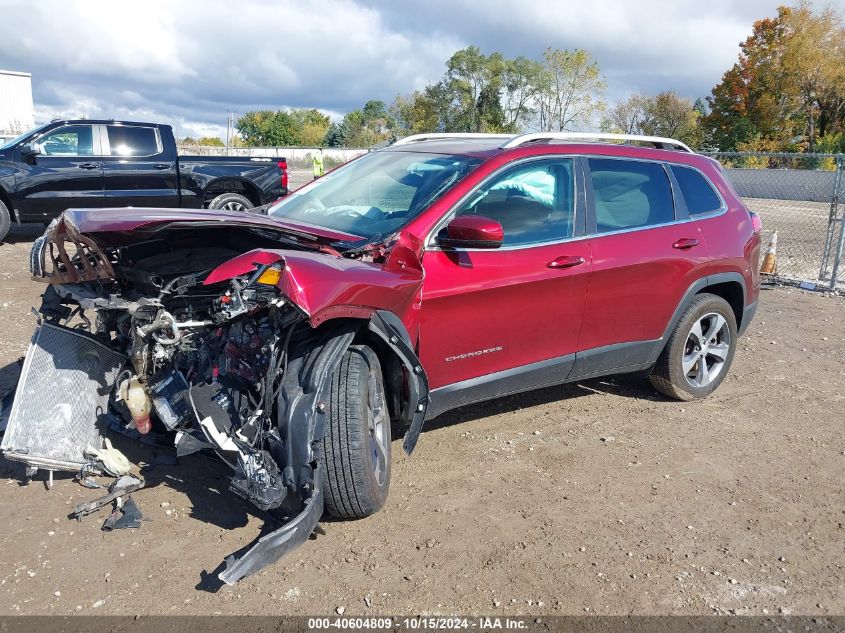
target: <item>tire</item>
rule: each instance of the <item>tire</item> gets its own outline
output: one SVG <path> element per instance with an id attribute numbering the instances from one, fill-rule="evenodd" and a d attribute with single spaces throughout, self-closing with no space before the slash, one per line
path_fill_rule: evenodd
<path id="1" fill-rule="evenodd" d="M 209 209 L 233 211 L 243 211 L 250 209 L 254 206 L 250 200 L 242 195 L 234 193 L 224 193 L 212 199 L 208 205 Z"/>
<path id="2" fill-rule="evenodd" d="M 705 292 L 696 296 L 681 316 L 657 361 L 650 377 L 651 384 L 660 392 L 672 398 L 683 401 L 704 398 L 715 390 L 727 375 L 735 353 L 737 341 L 737 330 L 736 319 L 732 308 L 723 298 Z"/>
<path id="3" fill-rule="evenodd" d="M 4 240 L 10 230 L 11 224 L 11 216 L 9 210 L 2 200 L 0 200 L 0 243 Z"/>
<path id="4" fill-rule="evenodd" d="M 327 412 L 325 435 L 321 441 L 321 481 L 324 493 L 325 509 L 334 517 L 350 519 L 366 517 L 378 511 L 385 503 L 389 490 L 391 471 L 391 422 L 386 400 L 380 363 L 372 349 L 366 346 L 352 346 L 344 355 L 331 377 L 330 405 Z"/>

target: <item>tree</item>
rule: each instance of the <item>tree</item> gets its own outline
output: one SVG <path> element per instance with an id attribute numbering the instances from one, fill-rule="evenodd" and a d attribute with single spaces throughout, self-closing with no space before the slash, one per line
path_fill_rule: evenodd
<path id="1" fill-rule="evenodd" d="M 653 96 L 641 94 L 632 95 L 627 99 L 620 102 L 610 109 L 602 122 L 603 130 L 611 132 L 669 137 L 682 141 L 694 147 L 700 146 L 701 140 L 701 132 L 699 124 L 700 111 L 690 100 L 680 97 L 673 91 L 665 91 Z"/>
<path id="2" fill-rule="evenodd" d="M 264 110 L 248 112 L 238 118 L 235 124 L 236 129 L 247 145 L 258 146 L 295 146 L 301 144 L 301 126 L 296 119 L 289 112 L 282 110 L 276 111 Z"/>
<path id="3" fill-rule="evenodd" d="M 616 133 L 631 134 L 643 134 L 642 125 L 647 115 L 649 97 L 644 94 L 635 94 L 615 104 L 607 113 L 603 119 L 602 126 L 603 131 Z"/>
<path id="4" fill-rule="evenodd" d="M 738 61 L 726 72 L 707 100 L 711 110 L 702 121 L 711 143 L 723 150 L 733 150 L 741 145 L 774 146 L 782 151 L 804 147 L 812 149 L 818 136 L 842 131 L 845 120 L 845 30 L 840 16 L 830 8 L 817 13 L 805 1 L 791 7 L 779 7 L 777 17 L 763 19 L 754 23 L 751 36 L 741 43 Z"/>
<path id="5" fill-rule="evenodd" d="M 536 61 L 521 56 L 511 60 L 505 60 L 501 79 L 502 95 L 501 102 L 504 116 L 503 131 L 516 132 L 536 114 L 535 104 L 537 95 L 540 89 L 543 70 L 542 66 Z"/>
<path id="6" fill-rule="evenodd" d="M 646 115 L 641 125 L 642 132 L 647 135 L 668 137 L 680 140 L 694 147 L 699 145 L 701 141 L 699 122 L 700 114 L 695 108 L 691 100 L 680 97 L 673 91 L 663 91 L 647 101 Z"/>
<path id="7" fill-rule="evenodd" d="M 542 71 L 539 89 L 535 100 L 538 112 L 538 126 L 541 131 L 560 131 L 569 130 L 592 122 L 593 118 L 605 108 L 603 95 L 606 85 L 600 74 L 599 66 L 586 51 L 580 49 L 573 51 L 548 48 L 543 54 Z"/>
<path id="8" fill-rule="evenodd" d="M 806 2 L 802 2 L 782 15 L 786 43 L 783 54 L 784 72 L 796 82 L 798 89 L 798 109 L 806 123 L 806 135 L 809 151 L 813 151 L 817 134 L 823 136 L 832 131 L 834 127 L 841 129 L 845 99 L 845 31 L 840 16 L 829 7 L 815 14 Z"/>
<path id="9" fill-rule="evenodd" d="M 309 109 L 299 109 L 290 111 L 291 116 L 299 128 L 299 145 L 314 147 L 321 146 L 323 142 L 331 122 L 329 117 L 316 109 L 313 108 Z"/>
<path id="10" fill-rule="evenodd" d="M 208 136 L 204 137 L 199 137 L 194 143 L 199 146 L 218 147 L 224 147 L 224 143 L 219 137 L 213 136 Z"/>
<path id="11" fill-rule="evenodd" d="M 322 143 L 323 146 L 330 147 L 343 147 L 344 143 L 344 133 L 342 125 L 339 123 L 331 123 L 324 136 Z"/>

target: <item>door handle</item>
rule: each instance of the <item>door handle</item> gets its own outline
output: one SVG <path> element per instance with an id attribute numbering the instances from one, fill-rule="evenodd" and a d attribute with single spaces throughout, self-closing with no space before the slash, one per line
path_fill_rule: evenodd
<path id="1" fill-rule="evenodd" d="M 90 170 L 98 169 L 101 167 L 99 163 L 86 162 L 88 163 L 82 163 L 77 166 L 81 169 Z"/>
<path id="2" fill-rule="evenodd" d="M 153 165 L 153 168 L 157 170 L 163 170 L 171 168 L 171 164 L 167 163 L 157 163 Z"/>
<path id="3" fill-rule="evenodd" d="M 691 238 L 681 238 L 675 242 L 672 246 L 673 248 L 681 250 L 686 250 L 694 247 L 699 245 L 699 240 Z"/>
<path id="4" fill-rule="evenodd" d="M 566 255 L 555 258 L 546 265 L 550 268 L 562 269 L 574 267 L 585 263 L 585 259 L 580 256 L 569 256 Z"/>

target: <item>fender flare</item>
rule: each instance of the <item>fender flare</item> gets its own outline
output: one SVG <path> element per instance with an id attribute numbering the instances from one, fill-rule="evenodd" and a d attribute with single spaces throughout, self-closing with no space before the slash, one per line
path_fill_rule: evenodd
<path id="1" fill-rule="evenodd" d="M 686 309 L 696 294 L 706 287 L 717 284 L 731 282 L 737 282 L 741 285 L 743 297 L 743 307 L 748 295 L 745 280 L 739 272 L 722 272 L 700 278 L 690 285 L 680 300 L 661 337 L 657 342 L 661 343 L 655 346 L 648 360 L 648 364 L 654 364 L 662 352 L 666 342 Z"/>
<path id="2" fill-rule="evenodd" d="M 430 400 L 428 379 L 424 369 L 412 346 L 410 337 L 403 323 L 395 314 L 385 311 L 377 311 L 371 317 L 368 324 L 368 329 L 381 338 L 397 357 L 405 369 L 408 377 L 409 401 L 408 414 L 410 425 L 404 437 L 403 448 L 407 455 L 411 455 L 415 447 L 421 432 Z"/>
<path id="3" fill-rule="evenodd" d="M 302 498 L 309 496 L 314 488 L 314 471 L 312 464 L 317 461 L 317 442 L 324 436 L 326 423 L 325 414 L 329 397 L 330 377 L 357 335 L 364 327 L 384 342 L 405 369 L 408 380 L 408 395 L 407 420 L 410 425 L 403 442 L 403 448 L 408 455 L 413 452 L 422 429 L 429 402 L 429 383 L 425 372 L 413 349 L 410 336 L 401 320 L 391 312 L 381 310 L 373 312 L 368 321 L 357 319 L 341 319 L 325 323 L 320 331 L 311 331 L 291 342 L 287 371 L 277 401 L 277 428 L 285 446 L 284 467 L 285 482 L 296 489 Z"/>

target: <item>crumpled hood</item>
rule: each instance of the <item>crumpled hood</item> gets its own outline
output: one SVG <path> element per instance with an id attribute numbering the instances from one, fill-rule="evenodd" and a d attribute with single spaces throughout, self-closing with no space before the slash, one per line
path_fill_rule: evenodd
<path id="1" fill-rule="evenodd" d="M 331 240 L 357 241 L 364 239 L 359 236 L 308 225 L 303 225 L 249 212 L 197 209 L 123 208 L 71 209 L 64 212 L 63 218 L 77 229 L 79 233 L 128 232 L 139 230 L 154 230 L 157 226 L 177 224 L 184 224 L 188 226 L 206 226 L 221 225 L 252 227 L 272 230 L 287 229 L 305 232 Z"/>

